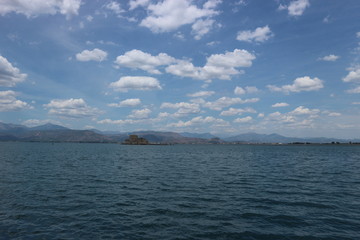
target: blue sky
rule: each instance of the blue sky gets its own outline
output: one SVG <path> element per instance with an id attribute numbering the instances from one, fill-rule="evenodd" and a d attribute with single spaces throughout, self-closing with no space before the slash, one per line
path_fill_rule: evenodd
<path id="1" fill-rule="evenodd" d="M 337 0 L 236 0 L 232 1 L 210 0 L 141 0 L 119 1 L 51 0 L 0 0 L 0 121 L 34 126 L 50 122 L 77 129 L 95 128 L 101 130 L 131 131 L 140 130 L 151 130 L 185 132 L 210 132 L 222 136 L 248 132 L 277 133 L 288 136 L 309 137 L 319 136 L 349 138 L 359 137 L 360 129 L 360 0 L 341 1 Z"/>

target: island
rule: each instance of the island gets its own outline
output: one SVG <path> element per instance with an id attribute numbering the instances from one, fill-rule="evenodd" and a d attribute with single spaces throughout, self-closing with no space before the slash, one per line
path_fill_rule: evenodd
<path id="1" fill-rule="evenodd" d="M 140 137 L 139 139 L 138 135 L 130 135 L 128 139 L 124 139 L 126 140 L 121 144 L 128 145 L 149 145 L 149 141 L 147 139 Z"/>

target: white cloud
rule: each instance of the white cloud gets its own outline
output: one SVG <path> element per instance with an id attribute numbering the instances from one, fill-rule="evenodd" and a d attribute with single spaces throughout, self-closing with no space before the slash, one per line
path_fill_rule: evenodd
<path id="1" fill-rule="evenodd" d="M 331 54 L 326 56 L 325 56 L 321 58 L 319 58 L 319 60 L 328 61 L 335 61 L 339 58 L 341 57 Z"/>
<path id="2" fill-rule="evenodd" d="M 213 91 L 198 91 L 200 92 L 196 92 L 192 94 L 188 94 L 187 96 L 192 97 L 207 97 L 212 95 L 216 93 Z"/>
<path id="3" fill-rule="evenodd" d="M 119 3 L 114 1 L 112 1 L 108 3 L 105 5 L 105 9 L 106 8 L 110 10 L 119 15 L 120 14 L 124 12 L 125 12 L 121 7 Z"/>
<path id="4" fill-rule="evenodd" d="M 213 26 L 213 25 L 215 22 L 215 21 L 211 19 L 207 19 L 203 20 L 204 19 L 198 19 L 192 26 L 192 34 L 196 36 L 194 37 L 196 40 L 200 40 L 203 36 L 209 32 Z"/>
<path id="5" fill-rule="evenodd" d="M 148 4 L 147 9 L 149 14 L 146 18 L 141 21 L 140 25 L 148 28 L 155 33 L 167 32 L 175 30 L 181 26 L 194 23 L 198 19 L 211 17 L 218 14 L 214 9 L 220 1 L 209 0 L 209 1 L 205 3 L 203 8 L 199 8 L 195 5 L 192 5 L 190 0 L 166 0 L 153 4 Z"/>
<path id="6" fill-rule="evenodd" d="M 354 88 L 346 91 L 348 92 L 346 93 L 356 94 L 360 93 L 360 86 Z"/>
<path id="7" fill-rule="evenodd" d="M 18 111 L 23 109 L 27 109 L 31 108 L 31 106 L 25 102 L 22 101 L 17 99 L 16 98 L 17 93 L 13 91 L 9 90 L 7 91 L 0 91 L 0 112 L 14 111 Z"/>
<path id="8" fill-rule="evenodd" d="M 126 77 L 121 77 L 118 81 L 110 83 L 110 87 L 114 89 L 115 91 L 126 92 L 129 90 L 160 90 L 162 89 L 159 82 L 156 78 L 144 76 L 124 76 Z"/>
<path id="9" fill-rule="evenodd" d="M 241 87 L 237 86 L 234 91 L 235 94 L 237 95 L 241 95 L 246 93 L 246 91 Z"/>
<path id="10" fill-rule="evenodd" d="M 228 116 L 241 115 L 243 113 L 256 113 L 256 110 L 252 108 L 244 108 L 246 109 L 238 108 L 229 108 L 228 110 L 224 111 L 223 111 L 219 114 L 222 116 Z"/>
<path id="11" fill-rule="evenodd" d="M 273 107 L 286 107 L 290 105 L 287 103 L 282 102 L 280 103 L 276 103 L 271 106 Z"/>
<path id="12" fill-rule="evenodd" d="M 6 58 L 0 55 L 0 86 L 7 87 L 12 87 L 16 85 L 16 84 L 25 80 L 27 76 L 26 74 L 20 73 L 20 70 L 12 65 Z"/>
<path id="13" fill-rule="evenodd" d="M 97 48 L 96 48 L 92 50 L 85 50 L 80 53 L 76 54 L 76 59 L 79 61 L 96 61 L 100 62 L 105 60 L 107 57 L 107 52 L 104 51 Z"/>
<path id="14" fill-rule="evenodd" d="M 183 41 L 184 39 L 185 41 L 185 37 L 184 34 L 180 32 L 176 32 L 176 34 L 175 32 L 173 36 L 178 39 Z"/>
<path id="15" fill-rule="evenodd" d="M 133 107 L 137 106 L 141 104 L 141 100 L 138 98 L 133 98 L 129 99 L 126 99 L 118 103 L 114 103 L 108 104 L 108 106 L 113 107 Z"/>
<path id="16" fill-rule="evenodd" d="M 315 119 L 321 119 L 321 123 L 327 117 L 337 117 L 341 116 L 341 113 L 328 111 L 321 111 L 318 109 L 312 109 L 302 106 L 300 106 L 289 112 L 285 113 L 275 112 L 268 115 L 264 120 L 264 124 L 269 124 L 274 127 L 278 127 L 282 128 L 286 127 L 294 129 L 305 128 L 315 128 L 316 124 Z"/>
<path id="17" fill-rule="evenodd" d="M 69 99 L 55 99 L 50 101 L 50 103 L 44 105 L 45 108 L 49 109 L 49 114 L 57 115 L 58 116 L 68 118 L 78 118 L 93 117 L 103 112 L 96 108 L 89 107 L 86 103 L 82 98 L 76 99 L 71 98 Z"/>
<path id="18" fill-rule="evenodd" d="M 136 69 L 141 69 L 148 72 L 152 74 L 161 74 L 161 72 L 155 68 L 164 65 L 168 65 L 176 61 L 176 59 L 170 56 L 165 53 L 161 53 L 156 56 L 152 56 L 151 54 L 143 52 L 140 50 L 135 49 L 125 53 L 124 55 L 118 56 L 115 62 L 117 64 L 120 66 L 123 66 Z"/>
<path id="19" fill-rule="evenodd" d="M 129 117 L 127 118 L 143 119 L 148 118 L 150 113 L 153 112 L 150 109 L 146 108 L 144 109 L 136 110 L 132 110 L 131 114 L 127 116 Z"/>
<path id="20" fill-rule="evenodd" d="M 268 85 L 267 87 L 272 91 L 278 91 L 286 93 L 292 92 L 311 91 L 315 91 L 320 89 L 324 87 L 323 82 L 323 81 L 315 77 L 316 78 L 311 78 L 307 76 L 304 77 L 296 78 L 293 83 L 294 84 L 288 85 L 286 85 L 279 87 L 272 85 Z"/>
<path id="21" fill-rule="evenodd" d="M 167 127 L 188 127 L 196 125 L 211 124 L 213 124 L 213 126 L 229 126 L 229 123 L 226 121 L 222 119 L 212 117 L 212 116 L 203 117 L 201 116 L 197 116 L 199 117 L 194 117 L 194 118 L 188 121 L 184 122 L 185 121 L 180 121 L 176 123 L 172 123 L 167 125 Z"/>
<path id="22" fill-rule="evenodd" d="M 214 46 L 220 44 L 220 42 L 218 41 L 213 41 L 209 42 L 205 45 L 210 46 Z"/>
<path id="23" fill-rule="evenodd" d="M 102 119 L 104 120 L 97 121 L 97 123 L 102 124 L 111 124 L 116 125 L 133 124 L 138 123 L 142 120 L 127 119 L 123 120 L 116 120 L 106 119 Z"/>
<path id="24" fill-rule="evenodd" d="M 38 119 L 30 119 L 23 121 L 22 124 L 27 126 L 29 127 L 33 127 L 41 125 L 44 125 L 49 123 L 58 125 L 62 125 L 62 123 L 58 121 L 49 119 L 40 120 Z"/>
<path id="25" fill-rule="evenodd" d="M 204 80 L 207 79 L 203 72 L 201 67 L 195 67 L 191 62 L 182 60 L 173 65 L 171 65 L 166 68 L 166 72 L 175 75 L 183 77 L 189 77 L 191 78 Z"/>
<path id="26" fill-rule="evenodd" d="M 14 12 L 18 14 L 23 14 L 29 17 L 35 17 L 41 14 L 49 14 L 53 15 L 59 13 L 66 15 L 68 19 L 72 15 L 77 15 L 79 9 L 81 5 L 81 0 L 31 0 L 33 1 L 25 0 L 2 0 L 0 3 L 0 15 L 4 16 L 9 13 Z"/>
<path id="27" fill-rule="evenodd" d="M 129 10 L 133 10 L 140 6 L 144 7 L 148 5 L 150 1 L 151 0 L 130 0 L 129 2 L 130 8 L 129 6 Z"/>
<path id="28" fill-rule="evenodd" d="M 303 106 L 300 106 L 298 107 L 289 113 L 289 114 L 294 115 L 314 115 L 319 113 L 321 111 L 318 109 L 310 109 Z"/>
<path id="29" fill-rule="evenodd" d="M 360 105 L 360 102 L 352 102 L 353 105 Z"/>
<path id="30" fill-rule="evenodd" d="M 356 69 L 354 69 L 348 73 L 349 74 L 345 77 L 343 79 L 344 82 L 351 82 L 360 83 L 360 67 Z"/>
<path id="31" fill-rule="evenodd" d="M 246 86 L 245 88 L 246 92 L 250 94 L 251 93 L 258 93 L 260 91 L 257 87 L 253 86 Z"/>
<path id="32" fill-rule="evenodd" d="M 203 103 L 203 106 L 212 110 L 220 111 L 221 110 L 226 107 L 228 107 L 232 105 L 241 104 L 258 102 L 259 100 L 258 98 L 254 98 L 248 99 L 242 100 L 244 99 L 238 98 L 222 97 L 213 102 L 207 102 Z"/>
<path id="33" fill-rule="evenodd" d="M 179 60 L 170 56 L 165 53 L 161 53 L 156 56 L 135 49 L 125 53 L 124 55 L 118 56 L 115 62 L 118 66 L 123 66 L 136 69 L 141 69 L 152 74 L 162 74 L 156 67 L 162 66 L 166 66 L 166 72 L 174 75 L 207 81 L 209 81 L 214 78 L 216 79 L 229 80 L 233 74 L 234 75 L 244 73 L 236 69 L 242 67 L 250 67 L 253 60 L 257 57 L 245 50 L 236 49 L 232 52 L 226 52 L 223 54 L 214 54 L 208 57 L 205 66 L 201 67 L 197 67 L 187 60 Z"/>
<path id="34" fill-rule="evenodd" d="M 245 67 L 249 67 L 252 65 L 252 61 L 257 57 L 245 50 L 236 49 L 232 52 L 227 52 L 224 54 L 214 54 L 207 58 L 207 61 L 204 67 L 196 67 L 190 62 L 184 60 L 176 62 L 178 64 L 171 65 L 166 68 L 166 72 L 179 76 L 184 77 L 190 77 L 196 79 L 205 80 L 214 79 L 229 80 L 231 77 L 231 75 L 235 75 L 243 73 L 243 71 L 239 71 L 235 68 Z"/>
<path id="35" fill-rule="evenodd" d="M 329 112 L 328 115 L 330 117 L 339 117 L 343 114 L 336 112 Z"/>
<path id="36" fill-rule="evenodd" d="M 357 32 L 356 34 L 357 38 L 360 38 L 360 32 Z"/>
<path id="37" fill-rule="evenodd" d="M 241 41 L 252 42 L 264 42 L 274 36 L 269 27 L 266 25 L 267 26 L 257 28 L 253 31 L 248 30 L 246 31 L 242 31 L 238 32 L 237 39 L 237 40 Z"/>
<path id="38" fill-rule="evenodd" d="M 172 115 L 175 117 L 181 117 L 186 116 L 190 114 L 196 114 L 200 112 L 200 108 L 199 104 L 195 103 L 180 102 L 178 103 L 170 103 L 164 102 L 160 107 L 160 108 L 164 108 L 179 109 Z"/>
<path id="39" fill-rule="evenodd" d="M 269 120 L 278 123 L 287 123 L 287 124 L 296 122 L 296 120 L 294 116 L 287 114 L 283 114 L 279 112 L 275 112 L 268 115 L 267 120 Z"/>
<path id="40" fill-rule="evenodd" d="M 324 23 L 329 23 L 330 21 L 330 16 L 326 16 L 323 20 Z"/>
<path id="41" fill-rule="evenodd" d="M 246 86 L 245 89 L 241 87 L 237 86 L 234 90 L 234 94 L 239 95 L 241 95 L 247 93 L 255 93 L 259 92 L 259 89 L 255 88 L 257 87 L 251 86 Z"/>
<path id="42" fill-rule="evenodd" d="M 310 6 L 309 0 L 294 0 L 296 1 L 292 1 L 288 6 L 282 5 L 280 5 L 278 9 L 281 10 L 288 10 L 288 14 L 291 16 L 301 16 L 304 12 L 306 8 Z"/>
<path id="43" fill-rule="evenodd" d="M 241 118 L 237 118 L 232 122 L 237 123 L 246 123 L 251 122 L 253 118 L 250 116 L 246 116 L 248 117 Z"/>

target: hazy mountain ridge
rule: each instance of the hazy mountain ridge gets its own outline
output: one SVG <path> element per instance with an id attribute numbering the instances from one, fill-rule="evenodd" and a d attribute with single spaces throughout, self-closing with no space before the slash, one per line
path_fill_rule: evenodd
<path id="1" fill-rule="evenodd" d="M 150 131 L 139 131 L 124 133 L 113 131 L 106 131 L 104 132 L 96 129 L 86 130 L 74 130 L 58 125 L 50 124 L 50 123 L 34 127 L 27 127 L 22 125 L 2 123 L 0 121 L 0 141 L 28 141 L 51 142 L 123 142 L 129 135 L 134 134 L 147 139 L 149 142 L 156 143 L 185 144 L 204 144 L 227 143 L 233 143 L 256 144 L 267 143 L 271 144 L 276 143 L 281 143 L 285 144 L 290 143 L 325 143 L 338 142 L 342 143 L 355 142 L 360 142 L 360 139 L 348 139 L 326 138 L 322 137 L 316 138 L 305 138 L 287 137 L 277 134 L 259 134 L 251 132 L 221 139 L 209 133 L 180 133 L 172 132 Z"/>

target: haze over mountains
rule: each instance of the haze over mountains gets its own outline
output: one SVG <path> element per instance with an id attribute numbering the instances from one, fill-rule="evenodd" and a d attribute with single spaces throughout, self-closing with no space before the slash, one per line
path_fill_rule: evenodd
<path id="1" fill-rule="evenodd" d="M 27 127 L 22 125 L 0 122 L 0 141 L 27 141 L 50 142 L 97 142 L 101 143 L 122 142 L 131 134 L 135 134 L 141 137 L 146 138 L 149 142 L 156 143 L 187 144 L 204 144 L 227 143 L 292 143 L 297 142 L 322 143 L 339 142 L 343 143 L 354 142 L 360 142 L 360 139 L 348 139 L 326 138 L 303 138 L 287 137 L 277 134 L 268 134 L 246 133 L 221 139 L 209 133 L 192 133 L 186 132 L 182 133 L 170 132 L 148 131 L 126 132 L 125 133 L 113 131 L 109 132 L 109 131 L 104 132 L 95 129 L 87 130 L 76 130 L 49 123 L 44 125 L 33 127 Z"/>

